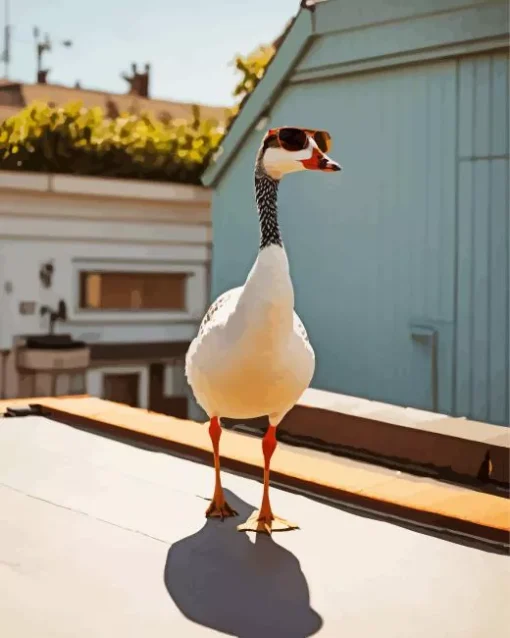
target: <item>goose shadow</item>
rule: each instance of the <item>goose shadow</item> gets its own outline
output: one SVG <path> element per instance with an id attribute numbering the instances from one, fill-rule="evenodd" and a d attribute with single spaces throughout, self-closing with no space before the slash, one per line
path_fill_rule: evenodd
<path id="1" fill-rule="evenodd" d="M 200 531 L 175 543 L 169 548 L 164 573 L 165 586 L 170 596 L 183 615 L 193 622 L 238 638 L 305 638 L 314 634 L 322 627 L 322 617 L 311 608 L 308 585 L 297 558 L 289 551 L 279 545 L 269 536 L 257 534 L 253 543 L 247 534 L 237 532 L 236 527 L 240 520 L 245 520 L 255 509 L 225 489 L 226 500 L 239 513 L 239 517 L 226 519 L 223 523 L 216 519 L 209 519 Z"/>

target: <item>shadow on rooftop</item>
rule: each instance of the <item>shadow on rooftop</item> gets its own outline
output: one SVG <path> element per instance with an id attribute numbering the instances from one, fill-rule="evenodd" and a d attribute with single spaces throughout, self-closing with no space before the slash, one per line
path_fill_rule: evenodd
<path id="1" fill-rule="evenodd" d="M 236 525 L 246 519 L 255 509 L 225 489 L 227 501 L 240 515 L 224 521 L 210 519 L 199 532 L 172 545 L 168 552 L 164 575 L 167 591 L 181 612 L 191 621 L 224 633 L 241 638 L 305 638 L 316 633 L 322 627 L 322 617 L 311 608 L 308 585 L 297 558 L 290 552 L 279 545 L 270 537 L 257 534 L 254 543 L 246 534 L 237 532 Z"/>

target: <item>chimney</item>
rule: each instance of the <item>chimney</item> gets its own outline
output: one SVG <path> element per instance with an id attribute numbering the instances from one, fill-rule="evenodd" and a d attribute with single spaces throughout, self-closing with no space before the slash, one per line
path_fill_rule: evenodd
<path id="1" fill-rule="evenodd" d="M 37 83 L 40 84 L 47 84 L 47 76 L 49 72 L 49 69 L 42 69 L 37 71 Z"/>
<path id="2" fill-rule="evenodd" d="M 145 97 L 149 98 L 150 96 L 150 73 L 151 67 L 149 63 L 145 63 L 145 73 L 143 74 L 144 80 L 144 89 Z"/>
<path id="3" fill-rule="evenodd" d="M 143 74 L 140 74 L 141 80 L 141 88 L 143 97 L 149 98 L 149 92 L 150 70 L 150 64 L 146 63 L 145 66 L 145 70 Z"/>
<path id="4" fill-rule="evenodd" d="M 150 65 L 146 63 L 144 72 L 138 72 L 136 63 L 132 63 L 131 68 L 132 72 L 132 76 L 128 76 L 126 73 L 121 76 L 127 81 L 130 86 L 128 94 L 135 95 L 140 97 L 149 98 Z"/>

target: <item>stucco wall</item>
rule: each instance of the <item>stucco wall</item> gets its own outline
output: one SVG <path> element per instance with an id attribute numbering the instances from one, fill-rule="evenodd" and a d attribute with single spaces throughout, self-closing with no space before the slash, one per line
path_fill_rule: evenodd
<path id="1" fill-rule="evenodd" d="M 46 333 L 48 329 L 48 317 L 40 317 L 39 311 L 42 304 L 55 308 L 62 298 L 67 304 L 68 321 L 56 324 L 56 332 L 64 332 L 89 343 L 184 341 L 193 339 L 209 299 L 210 242 L 210 194 L 204 188 L 107 180 L 0 172 L 0 350 L 10 350 L 19 335 Z M 141 312 L 79 311 L 79 271 L 88 269 L 136 271 L 183 272 L 188 273 L 186 310 L 181 312 Z M 18 395 L 18 383 L 14 355 L 5 358 L 4 383 L 0 383 L 7 397 Z M 44 288 L 39 277 L 40 267 L 48 261 L 52 261 L 54 272 L 51 288 Z M 23 302 L 33 303 L 30 314 L 23 314 Z"/>
<path id="2" fill-rule="evenodd" d="M 27 189 L 2 188 L 0 183 L 0 348 L 10 348 L 15 335 L 47 331 L 47 319 L 39 317 L 39 306 L 44 303 L 54 307 L 60 298 L 66 301 L 70 321 L 57 327 L 87 341 L 105 341 L 109 342 L 179 340 L 192 338 L 208 301 L 207 279 L 210 240 L 209 201 L 164 201 L 162 193 L 157 201 L 96 195 L 83 195 L 49 192 L 35 193 Z M 80 313 L 78 306 L 79 293 L 78 284 L 79 271 L 88 268 L 114 270 L 173 271 L 190 273 L 187 282 L 187 307 L 185 312 Z M 49 290 L 43 287 L 39 278 L 40 266 L 51 260 L 54 267 L 53 283 Z M 36 313 L 28 315 L 20 314 L 20 302 L 36 302 Z"/>

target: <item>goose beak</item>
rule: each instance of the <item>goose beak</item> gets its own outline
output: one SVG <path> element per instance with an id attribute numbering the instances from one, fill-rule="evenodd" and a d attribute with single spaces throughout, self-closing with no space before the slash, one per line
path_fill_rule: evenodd
<path id="1" fill-rule="evenodd" d="M 300 161 L 306 170 L 319 170 L 325 172 L 334 172 L 341 171 L 342 167 L 328 156 L 315 147 L 313 149 L 312 156 L 308 159 Z"/>

